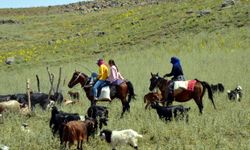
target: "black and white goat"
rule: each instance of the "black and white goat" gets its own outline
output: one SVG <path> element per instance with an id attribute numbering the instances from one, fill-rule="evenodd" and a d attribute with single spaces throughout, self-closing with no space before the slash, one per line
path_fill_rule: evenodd
<path id="1" fill-rule="evenodd" d="M 243 95 L 242 91 L 242 87 L 238 85 L 234 90 L 229 90 L 227 91 L 228 99 L 231 100 L 236 100 L 241 101 L 242 95 Z"/>
<path id="2" fill-rule="evenodd" d="M 106 142 L 111 144 L 112 148 L 112 150 L 115 150 L 115 147 L 119 145 L 129 144 L 131 146 L 135 149 L 137 150 L 138 149 L 138 145 L 137 143 L 138 139 L 137 139 L 138 137 L 142 138 L 143 136 L 139 134 L 135 131 L 131 129 L 127 129 L 118 131 L 113 130 L 113 131 L 107 129 L 100 131 L 100 135 L 101 139 L 106 140 Z"/>
<path id="3" fill-rule="evenodd" d="M 173 118 L 178 119 L 178 118 L 180 119 L 184 119 L 184 116 L 187 123 L 188 121 L 188 112 L 190 109 L 190 107 L 186 108 L 184 106 L 180 105 L 170 106 L 165 107 L 158 105 L 160 104 L 156 102 L 152 102 L 154 103 L 151 103 L 151 106 L 154 110 L 155 108 L 160 119 L 164 119 L 163 118 L 167 121 L 171 121 Z"/>

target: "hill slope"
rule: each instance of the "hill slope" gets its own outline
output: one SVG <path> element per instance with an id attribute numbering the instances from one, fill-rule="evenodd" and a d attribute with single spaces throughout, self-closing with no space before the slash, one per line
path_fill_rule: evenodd
<path id="1" fill-rule="evenodd" d="M 196 1 L 188 0 L 184 1 L 162 2 L 152 4 L 140 3 L 144 5 L 125 5 L 121 7 L 108 8 L 88 13 L 80 9 L 67 12 L 63 11 L 65 6 L 59 7 L 22 9 L 13 11 L 5 10 L 0 10 L 2 20 L 12 20 L 17 23 L 11 24 L 0 24 L 0 42 L 1 46 L 0 53 L 0 59 L 1 65 L 7 57 L 15 56 L 18 64 L 34 64 L 47 62 L 64 61 L 70 61 L 71 59 L 88 57 L 94 54 L 117 51 L 121 50 L 125 52 L 135 46 L 137 50 L 162 44 L 167 46 L 177 41 L 182 43 L 183 48 L 172 50 L 192 50 L 184 45 L 193 44 L 208 46 L 210 39 L 216 41 L 220 40 L 227 45 L 225 48 L 237 48 L 237 46 L 245 49 L 249 48 L 249 27 L 250 23 L 249 16 L 249 1 L 242 1 L 229 9 L 220 9 L 221 2 L 216 0 L 205 2 L 201 0 Z M 197 38 L 194 43 L 190 43 L 189 37 Z M 215 49 L 219 46 L 212 45 L 211 49 Z M 226 38 L 230 35 L 230 39 Z M 36 11 L 41 12 L 37 14 Z"/>

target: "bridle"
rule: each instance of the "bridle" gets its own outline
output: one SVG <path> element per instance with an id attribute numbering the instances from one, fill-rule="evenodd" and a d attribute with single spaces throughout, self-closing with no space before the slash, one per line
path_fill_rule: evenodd
<path id="1" fill-rule="evenodd" d="M 161 88 L 163 85 L 163 83 L 161 82 L 164 78 L 157 76 L 153 78 L 155 78 L 154 85 L 155 83 L 155 87 L 153 88 Z"/>
<path id="2" fill-rule="evenodd" d="M 78 75 L 74 80 L 74 81 L 71 82 L 72 86 L 74 82 L 75 83 L 79 78 L 79 77 L 83 75 L 80 71 Z M 83 87 L 86 85 L 87 81 L 86 80 Z"/>

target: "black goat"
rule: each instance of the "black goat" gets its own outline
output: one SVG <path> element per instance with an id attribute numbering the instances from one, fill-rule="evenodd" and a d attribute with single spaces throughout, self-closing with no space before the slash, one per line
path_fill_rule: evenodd
<path id="1" fill-rule="evenodd" d="M 80 117 L 78 113 L 69 113 L 61 111 L 58 110 L 57 107 L 54 106 L 53 108 L 52 106 L 51 117 L 49 125 L 52 130 L 53 136 L 55 136 L 56 132 L 59 131 L 60 138 L 61 136 L 62 138 L 63 130 L 63 126 L 68 122 L 76 120 L 80 120 Z M 62 140 L 61 138 L 60 140 Z"/>
<path id="2" fill-rule="evenodd" d="M 186 108 L 185 107 L 181 105 L 169 106 L 165 107 L 161 106 L 156 102 L 152 102 L 154 103 L 151 103 L 151 106 L 154 110 L 155 108 L 160 119 L 165 119 L 165 121 L 170 121 L 174 118 L 176 119 L 181 118 L 179 119 L 184 119 L 185 116 L 186 122 L 188 122 L 188 115 L 187 113 L 190 109 L 190 107 Z"/>
<path id="3" fill-rule="evenodd" d="M 217 83 L 219 84 L 211 84 L 210 86 L 213 93 L 218 92 L 223 93 L 224 91 L 224 85 L 221 83 Z"/>
<path id="4" fill-rule="evenodd" d="M 87 111 L 88 118 L 89 117 L 90 117 L 94 119 L 98 119 L 99 123 L 99 130 L 100 128 L 101 130 L 103 125 L 107 126 L 108 116 L 108 111 L 107 107 L 103 106 L 101 106 L 93 105 L 89 107 Z"/>

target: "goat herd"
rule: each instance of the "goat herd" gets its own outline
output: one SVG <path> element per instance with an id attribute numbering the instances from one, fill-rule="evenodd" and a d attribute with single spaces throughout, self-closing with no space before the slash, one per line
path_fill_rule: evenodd
<path id="1" fill-rule="evenodd" d="M 88 141 L 90 136 L 96 134 L 99 127 L 100 133 L 100 138 L 106 140 L 106 142 L 111 144 L 113 150 L 114 148 L 120 144 L 128 144 L 134 148 L 134 149 L 138 149 L 137 140 L 138 136 L 139 138 L 143 137 L 135 131 L 131 129 L 127 129 L 119 131 L 111 130 L 106 129 L 102 130 L 102 126 L 107 126 L 108 122 L 108 117 L 109 113 L 107 107 L 103 106 L 99 106 L 95 104 L 90 106 L 87 111 L 87 116 L 81 116 L 77 113 L 70 113 L 61 111 L 55 106 L 55 102 L 60 103 L 64 102 L 65 100 L 61 92 L 58 92 L 58 86 L 55 91 L 53 88 L 53 80 L 51 80 L 51 88 L 49 94 L 41 93 L 40 91 L 37 93 L 31 92 L 30 95 L 31 107 L 32 111 L 38 103 L 44 111 L 49 108 L 51 109 L 51 116 L 49 124 L 53 135 L 59 134 L 61 146 L 62 144 L 64 147 L 71 146 L 77 140 L 77 149 L 82 149 L 82 145 L 83 141 Z M 170 122 L 173 118 L 178 119 L 184 119 L 188 122 L 188 111 L 191 109 L 185 107 L 181 105 L 169 106 L 165 107 L 160 105 L 159 103 L 165 104 L 161 94 L 156 92 L 154 93 L 150 92 L 144 96 L 145 110 L 150 106 L 155 109 L 159 117 L 160 118 Z M 27 110 L 28 100 L 28 96 L 26 92 L 22 94 L 16 94 L 0 95 L 0 116 L 2 119 L 2 121 L 0 120 L 3 124 L 3 115 L 2 115 L 4 111 L 17 111 L 24 112 L 24 110 Z M 242 97 L 242 90 L 241 86 L 237 86 L 234 90 L 227 91 L 227 95 L 230 100 L 236 100 L 240 101 Z M 224 87 L 221 83 L 214 85 L 210 85 L 213 92 L 224 92 Z M 79 100 L 79 93 L 71 91 L 67 93 L 73 98 Z M 23 124 L 24 129 L 28 125 Z M 54 90 L 54 94 L 50 94 L 53 92 Z"/>

